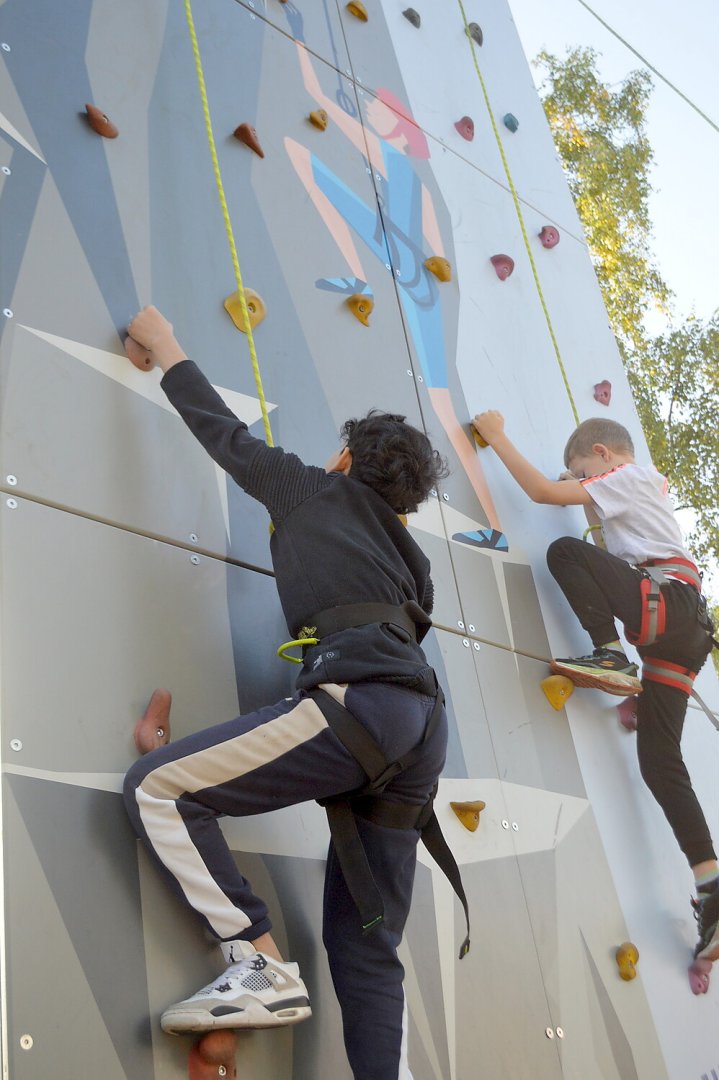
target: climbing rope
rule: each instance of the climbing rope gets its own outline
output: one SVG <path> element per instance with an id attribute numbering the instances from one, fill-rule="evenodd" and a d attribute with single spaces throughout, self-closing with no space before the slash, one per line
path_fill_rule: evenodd
<path id="1" fill-rule="evenodd" d="M 457 0 L 464 21 L 465 31 L 470 47 L 474 65 L 481 87 L 514 204 L 542 308 L 547 324 L 550 336 L 576 424 L 580 423 L 578 412 L 570 386 L 542 288 L 526 228 L 517 192 L 513 180 L 487 90 L 477 59 L 475 45 L 469 31 L 469 25 L 465 11 L 463 0 Z"/>
<path id="2" fill-rule="evenodd" d="M 190 0 L 185 0 L 185 11 L 192 47 L 203 113 L 215 180 L 226 231 L 242 312 L 256 387 L 261 410 L 266 441 L 269 446 L 274 445 L 261 376 L 238 257 L 216 149 L 200 52 L 194 22 Z"/>

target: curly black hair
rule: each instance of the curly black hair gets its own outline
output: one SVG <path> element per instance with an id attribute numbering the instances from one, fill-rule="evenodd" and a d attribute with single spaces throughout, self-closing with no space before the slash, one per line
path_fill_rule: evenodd
<path id="1" fill-rule="evenodd" d="M 339 433 L 352 455 L 351 476 L 373 488 L 398 514 L 415 512 L 439 480 L 447 476 L 449 471 L 446 460 L 431 445 L 426 435 L 406 422 L 404 416 L 373 409 L 362 419 L 347 419 Z"/>

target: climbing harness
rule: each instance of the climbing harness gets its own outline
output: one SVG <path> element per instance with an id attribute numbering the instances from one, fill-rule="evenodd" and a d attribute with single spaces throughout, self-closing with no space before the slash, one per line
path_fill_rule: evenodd
<path id="1" fill-rule="evenodd" d="M 258 398 L 260 405 L 266 441 L 269 446 L 274 445 L 267 407 L 252 329 L 250 314 L 248 309 L 240 266 L 217 154 L 212 125 L 201 57 L 192 13 L 191 0 L 185 0 L 185 12 L 191 43 L 212 165 L 238 291 Z"/>

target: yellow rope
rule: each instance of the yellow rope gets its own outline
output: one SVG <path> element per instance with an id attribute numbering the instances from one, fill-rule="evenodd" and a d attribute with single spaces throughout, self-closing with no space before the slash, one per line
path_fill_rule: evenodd
<path id="1" fill-rule="evenodd" d="M 547 324 L 549 332 L 576 424 L 580 423 L 579 416 L 569 383 L 541 285 L 536 265 L 527 233 L 518 195 L 512 177 L 485 83 L 477 59 L 474 41 L 469 34 L 469 26 L 466 15 L 463 0 L 458 0 L 465 27 L 465 32 L 471 49 L 474 66 L 478 76 L 509 186 L 516 210 L 538 293 Z"/>
<path id="2" fill-rule="evenodd" d="M 261 376 L 246 300 L 242 277 L 215 144 L 202 64 L 190 0 L 185 0 L 185 10 L 195 64 L 202 106 L 213 169 L 239 295 L 255 382 L 261 409 L 266 441 L 269 446 L 274 445 Z"/>

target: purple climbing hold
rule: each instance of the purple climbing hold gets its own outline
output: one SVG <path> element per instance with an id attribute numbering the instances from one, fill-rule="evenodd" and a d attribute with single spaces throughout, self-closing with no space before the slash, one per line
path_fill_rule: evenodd
<path id="1" fill-rule="evenodd" d="M 458 133 L 467 141 L 472 141 L 474 137 L 474 123 L 471 117 L 467 116 L 463 116 L 454 125 Z"/>
<path id="2" fill-rule="evenodd" d="M 503 122 L 510 132 L 514 133 L 518 130 L 519 122 L 517 118 L 511 113 L 507 113 L 503 118 Z"/>
<path id="3" fill-rule="evenodd" d="M 499 279 L 503 281 L 507 279 L 512 273 L 514 269 L 514 262 L 511 257 L 505 254 L 496 254 L 491 257 L 491 262 Z"/>
<path id="4" fill-rule="evenodd" d="M 611 400 L 611 382 L 606 379 L 594 385 L 594 399 L 601 404 L 608 406 Z"/>
<path id="5" fill-rule="evenodd" d="M 419 13 L 414 8 L 409 7 L 403 11 L 404 17 L 408 19 L 413 26 L 420 29 L 421 22 L 421 18 Z"/>
<path id="6" fill-rule="evenodd" d="M 559 243 L 560 239 L 560 235 L 559 231 L 555 226 L 549 225 L 544 225 L 539 233 L 540 242 L 544 248 L 551 249 Z"/>
<path id="7" fill-rule="evenodd" d="M 616 706 L 619 722 L 627 731 L 632 732 L 637 730 L 637 698 L 635 694 L 624 699 Z"/>

